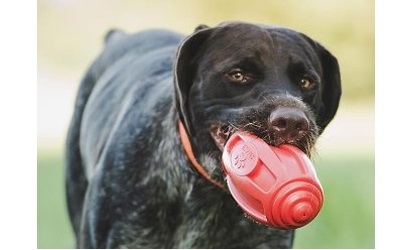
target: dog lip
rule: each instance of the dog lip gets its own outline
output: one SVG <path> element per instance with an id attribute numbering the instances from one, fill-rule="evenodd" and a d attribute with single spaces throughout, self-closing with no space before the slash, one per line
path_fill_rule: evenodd
<path id="1" fill-rule="evenodd" d="M 209 127 L 209 131 L 210 135 L 213 139 L 215 144 L 222 153 L 225 146 L 232 134 L 233 134 L 240 129 L 230 125 L 223 123 L 215 122 L 217 123 L 212 123 Z M 284 144 L 288 144 L 294 146 L 298 148 L 308 155 L 310 155 L 310 153 L 305 146 L 304 147 L 302 142 L 304 135 L 299 138 L 295 139 L 286 138 L 282 138 L 273 134 L 268 135 L 264 134 L 267 130 L 262 133 L 256 131 L 246 130 L 244 130 L 257 136 L 268 144 L 272 146 L 278 147 Z"/>
<path id="2" fill-rule="evenodd" d="M 227 124 L 221 123 L 214 123 L 209 126 L 209 130 L 210 134 L 214 141 L 217 147 L 222 151 L 224 150 L 224 147 L 230 137 L 236 130 L 233 126 Z"/>

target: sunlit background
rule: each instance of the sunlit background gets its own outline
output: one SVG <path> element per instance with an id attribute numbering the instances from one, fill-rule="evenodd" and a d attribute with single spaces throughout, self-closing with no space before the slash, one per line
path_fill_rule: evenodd
<path id="1" fill-rule="evenodd" d="M 110 28 L 120 28 L 132 33 L 147 28 L 165 28 L 188 34 L 199 24 L 215 25 L 226 20 L 234 20 L 281 25 L 300 31 L 319 41 L 338 58 L 341 68 L 343 91 L 343 98 L 336 117 L 326 130 L 317 144 L 318 154 L 313 160 L 325 191 L 326 199 L 321 213 L 313 222 L 297 231 L 294 248 L 374 248 L 375 243 L 374 142 L 374 118 L 375 114 L 374 95 L 375 76 L 374 65 L 374 1 L 362 0 L 290 0 L 285 1 L 277 0 L 201 0 L 197 1 L 169 0 L 118 1 L 92 0 L 38 0 L 38 189 L 37 237 L 38 248 L 74 248 L 74 239 L 67 215 L 64 191 L 63 169 L 64 165 L 64 143 L 79 82 L 89 65 L 102 49 L 104 35 Z"/>

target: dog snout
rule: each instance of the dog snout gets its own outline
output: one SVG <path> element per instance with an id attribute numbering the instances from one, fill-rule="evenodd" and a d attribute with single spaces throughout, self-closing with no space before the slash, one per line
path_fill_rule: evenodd
<path id="1" fill-rule="evenodd" d="M 281 107 L 272 111 L 269 118 L 268 125 L 269 130 L 275 135 L 275 137 L 287 142 L 292 141 L 298 139 L 308 132 L 310 124 L 304 112 L 298 109 L 292 108 L 285 108 Z"/>

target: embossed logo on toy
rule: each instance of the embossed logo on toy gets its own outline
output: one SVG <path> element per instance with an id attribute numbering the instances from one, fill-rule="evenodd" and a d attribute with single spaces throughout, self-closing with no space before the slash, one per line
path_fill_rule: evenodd
<path id="1" fill-rule="evenodd" d="M 238 174 L 244 175 L 247 174 L 253 170 L 253 169 L 256 165 L 258 157 L 256 149 L 251 145 L 247 143 L 241 143 L 235 147 L 232 153 L 232 161 L 234 168 Z"/>

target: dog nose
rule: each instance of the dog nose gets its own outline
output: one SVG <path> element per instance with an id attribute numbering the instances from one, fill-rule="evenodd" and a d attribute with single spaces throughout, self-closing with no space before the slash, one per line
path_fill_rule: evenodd
<path id="1" fill-rule="evenodd" d="M 295 140 L 299 138 L 308 131 L 309 127 L 309 122 L 306 117 L 304 112 L 298 109 L 292 108 L 285 108 L 281 107 L 274 110 L 271 114 L 269 120 L 268 128 L 276 137 L 281 139 L 284 141 L 288 141 Z"/>

